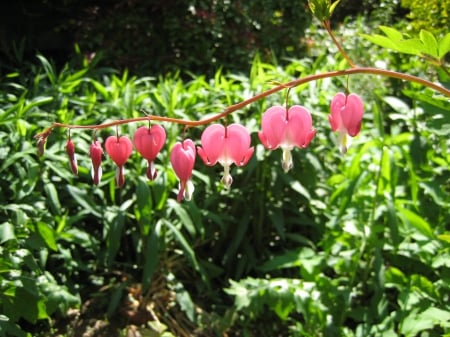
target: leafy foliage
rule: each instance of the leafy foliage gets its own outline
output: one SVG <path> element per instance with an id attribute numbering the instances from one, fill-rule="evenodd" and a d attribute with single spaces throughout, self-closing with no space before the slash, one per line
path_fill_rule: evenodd
<path id="1" fill-rule="evenodd" d="M 410 24 L 413 30 L 417 32 L 423 29 L 427 29 L 434 34 L 439 35 L 448 33 L 448 24 L 450 13 L 450 1 L 446 0 L 439 1 L 437 0 L 427 0 L 423 1 L 411 0 L 402 0 L 401 5 L 411 11 L 407 16 L 411 20 Z"/>

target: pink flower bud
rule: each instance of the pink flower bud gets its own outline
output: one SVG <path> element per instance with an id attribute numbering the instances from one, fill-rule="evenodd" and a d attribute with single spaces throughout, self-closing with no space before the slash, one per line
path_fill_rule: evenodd
<path id="1" fill-rule="evenodd" d="M 124 166 L 126 162 L 131 155 L 133 146 L 131 141 L 128 137 L 124 136 L 111 136 L 106 139 L 105 146 L 106 151 L 111 158 L 117 166 L 116 177 L 116 182 L 119 187 L 123 186 L 125 181 L 124 174 Z"/>
<path id="2" fill-rule="evenodd" d="M 220 124 L 212 124 L 203 131 L 201 138 L 201 143 L 202 147 L 198 147 L 198 154 L 207 166 L 212 166 L 219 162 L 224 168 L 224 174 L 221 180 L 227 188 L 232 184 L 232 178 L 229 172 L 230 167 L 233 163 L 238 166 L 243 166 L 247 164 L 254 152 L 254 147 L 250 147 L 251 141 L 249 131 L 243 126 L 239 124 L 232 124 L 225 127 Z"/>
<path id="3" fill-rule="evenodd" d="M 97 141 L 95 141 L 91 144 L 90 149 L 90 155 L 92 163 L 91 176 L 92 174 L 93 181 L 95 185 L 98 185 L 101 179 L 102 175 L 102 170 L 101 166 L 103 151 L 101 144 Z"/>
<path id="4" fill-rule="evenodd" d="M 293 166 L 291 151 L 294 147 L 305 148 L 310 144 L 316 133 L 316 130 L 312 128 L 312 119 L 311 115 L 307 109 L 298 105 L 294 105 L 288 109 L 282 106 L 274 106 L 265 111 L 262 117 L 262 130 L 258 134 L 260 140 L 267 149 L 273 150 L 279 148 L 283 149 L 282 166 L 287 173 Z"/>
<path id="5" fill-rule="evenodd" d="M 77 158 L 76 157 L 75 150 L 75 146 L 72 140 L 69 138 L 66 145 L 66 151 L 68 155 L 70 163 L 70 167 L 73 173 L 76 175 L 78 174 Z"/>
<path id="6" fill-rule="evenodd" d="M 190 180 L 194 166 L 195 162 L 196 155 L 196 151 L 195 146 L 192 140 L 187 139 L 182 142 L 177 142 L 171 150 L 170 159 L 173 168 L 176 174 L 180 181 L 180 187 L 178 195 L 176 200 L 180 201 L 184 198 L 189 201 L 191 198 L 194 188 L 194 187 Z"/>
<path id="7" fill-rule="evenodd" d="M 146 127 L 141 127 L 136 130 L 133 141 L 137 151 L 148 161 L 147 177 L 151 180 L 155 180 L 157 173 L 154 167 L 154 161 L 156 157 L 161 150 L 165 142 L 166 138 L 166 134 L 164 129 L 159 125 L 154 125 L 150 128 Z"/>

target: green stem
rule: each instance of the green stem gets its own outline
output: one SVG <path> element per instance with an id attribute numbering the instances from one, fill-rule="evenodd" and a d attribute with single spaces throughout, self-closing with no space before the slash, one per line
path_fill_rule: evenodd
<path id="1" fill-rule="evenodd" d="M 323 25 L 327 31 L 331 38 L 333 42 L 337 47 L 342 56 L 343 56 L 349 65 L 353 68 L 357 67 L 356 66 L 345 51 L 341 45 L 337 40 L 332 31 L 331 26 L 330 20 L 325 20 L 324 22 L 323 20 Z"/>

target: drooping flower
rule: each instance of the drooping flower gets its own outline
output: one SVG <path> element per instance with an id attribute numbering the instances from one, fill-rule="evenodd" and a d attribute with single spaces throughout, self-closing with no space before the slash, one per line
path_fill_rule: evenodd
<path id="1" fill-rule="evenodd" d="M 247 164 L 254 152 L 254 147 L 250 147 L 251 141 L 249 131 L 243 126 L 239 124 L 232 124 L 228 126 L 224 126 L 220 124 L 214 124 L 207 127 L 203 132 L 201 138 L 201 147 L 198 147 L 198 153 L 206 165 L 212 166 L 219 162 L 224 168 L 224 173 L 222 179 L 223 184 L 228 188 L 232 183 L 233 180 L 230 174 L 230 167 L 233 163 L 238 166 L 243 166 Z"/>
<path id="2" fill-rule="evenodd" d="M 180 181 L 180 185 L 179 192 L 177 198 L 180 202 L 183 198 L 189 201 L 191 197 L 194 190 L 194 186 L 191 180 L 192 172 L 194 167 L 196 155 L 196 151 L 194 143 L 191 139 L 187 139 L 182 142 L 177 142 L 173 147 L 171 151 L 170 158 L 171 163 L 174 170 L 176 174 Z"/>
<path id="3" fill-rule="evenodd" d="M 131 155 L 133 146 L 131 141 L 128 137 L 124 136 L 111 136 L 106 139 L 105 146 L 106 151 L 111 158 L 117 166 L 116 175 L 116 182 L 119 187 L 123 186 L 125 181 L 124 174 L 124 166 L 126 162 Z"/>
<path id="4" fill-rule="evenodd" d="M 354 137 L 360 132 L 364 108 L 361 98 L 356 94 L 345 95 L 344 93 L 337 93 L 331 102 L 330 109 L 331 113 L 329 116 L 329 120 L 332 130 L 339 132 L 339 141 L 342 154 L 347 152 L 347 135 Z"/>
<path id="5" fill-rule="evenodd" d="M 69 159 L 70 167 L 72 172 L 76 175 L 78 174 L 78 170 L 77 161 L 75 150 L 75 146 L 71 138 L 69 138 L 66 144 L 66 151 L 68 155 Z"/>
<path id="6" fill-rule="evenodd" d="M 166 138 L 166 134 L 164 128 L 159 125 L 154 125 L 151 127 L 141 127 L 136 130 L 133 141 L 137 151 L 148 161 L 147 177 L 153 181 L 156 177 L 157 173 L 154 165 L 154 161 L 157 155 L 161 150 L 165 142 Z"/>
<path id="7" fill-rule="evenodd" d="M 283 150 L 282 161 L 282 167 L 287 173 L 293 166 L 291 151 L 294 147 L 305 148 L 309 145 L 316 133 L 316 130 L 312 128 L 312 119 L 311 115 L 307 109 L 298 105 L 294 105 L 288 109 L 282 106 L 274 106 L 265 111 L 262 117 L 262 130 L 258 134 L 260 140 L 267 149 L 273 150 L 279 148 Z"/>
<path id="8" fill-rule="evenodd" d="M 90 155 L 92 164 L 91 173 L 92 178 L 95 185 L 98 185 L 101 179 L 102 175 L 102 168 L 101 166 L 103 151 L 100 141 L 94 140 L 90 147 Z"/>

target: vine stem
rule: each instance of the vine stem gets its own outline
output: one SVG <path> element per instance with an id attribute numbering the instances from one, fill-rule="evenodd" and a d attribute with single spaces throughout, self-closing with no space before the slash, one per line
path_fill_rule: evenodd
<path id="1" fill-rule="evenodd" d="M 337 47 L 342 56 L 343 56 L 349 65 L 353 68 L 357 67 L 356 66 L 345 51 L 341 45 L 337 40 L 331 28 L 331 24 L 330 20 L 327 20 L 323 21 L 323 26 L 324 26 L 333 42 Z"/>
<path id="2" fill-rule="evenodd" d="M 150 115 L 113 121 L 108 123 L 92 125 L 77 125 L 55 122 L 43 132 L 37 134 L 34 138 L 46 138 L 54 128 L 82 129 L 99 130 L 111 127 L 134 122 L 146 121 L 150 120 L 155 121 L 167 122 L 184 125 L 187 127 L 193 127 L 205 125 L 218 120 L 227 116 L 233 112 L 243 108 L 248 105 L 286 88 L 290 89 L 309 82 L 316 81 L 321 79 L 358 74 L 367 74 L 384 76 L 421 84 L 443 94 L 444 95 L 450 97 L 450 90 L 440 85 L 424 79 L 411 75 L 394 71 L 370 67 L 361 67 L 357 66 L 352 68 L 344 70 L 327 72 L 311 75 L 282 84 L 276 86 L 250 98 L 230 106 L 221 112 L 209 118 L 194 121 L 155 115 Z"/>

